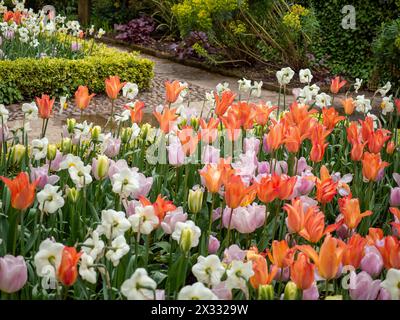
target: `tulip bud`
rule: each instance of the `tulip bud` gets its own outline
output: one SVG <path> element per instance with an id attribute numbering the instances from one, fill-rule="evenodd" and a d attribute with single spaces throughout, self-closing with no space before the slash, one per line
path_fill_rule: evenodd
<path id="1" fill-rule="evenodd" d="M 146 123 L 141 126 L 141 130 L 140 137 L 145 140 L 148 134 L 152 127 L 149 123 Z"/>
<path id="2" fill-rule="evenodd" d="M 68 118 L 70 119 L 67 119 L 67 127 L 68 133 L 72 134 L 74 131 L 74 130 L 76 123 L 76 119 L 72 118 Z"/>
<path id="3" fill-rule="evenodd" d="M 15 257 L 11 255 L 6 255 L 0 258 L 0 290 L 7 293 L 13 293 L 19 291 L 25 284 L 27 280 L 28 275 L 27 268 L 24 258 L 21 256 Z"/>
<path id="4" fill-rule="evenodd" d="M 190 120 L 191 127 L 193 127 L 193 129 L 197 131 L 199 128 L 199 118 L 192 117 Z"/>
<path id="5" fill-rule="evenodd" d="M 78 201 L 79 195 L 79 190 L 78 190 L 74 187 L 72 188 L 68 188 L 67 191 L 67 196 L 70 201 L 74 203 L 76 203 Z"/>
<path id="6" fill-rule="evenodd" d="M 361 261 L 360 265 L 362 270 L 366 272 L 371 276 L 374 277 L 378 276 L 381 272 L 384 265 L 382 257 L 380 253 L 376 248 L 375 246 L 366 246 L 364 250 L 365 250 L 365 254 Z"/>
<path id="7" fill-rule="evenodd" d="M 193 235 L 192 233 L 193 231 L 189 228 L 185 228 L 182 232 L 181 234 L 180 241 L 179 243 L 182 250 L 182 251 L 187 252 L 190 250 L 192 243 L 192 239 Z"/>
<path id="8" fill-rule="evenodd" d="M 133 131 L 131 127 L 126 127 L 128 128 L 123 128 L 121 134 L 121 139 L 122 143 L 128 143 L 130 141 Z"/>
<path id="9" fill-rule="evenodd" d="M 284 300 L 297 300 L 298 298 L 299 291 L 296 285 L 293 281 L 289 281 L 286 285 L 285 287 L 284 294 Z"/>
<path id="10" fill-rule="evenodd" d="M 211 235 L 210 234 L 208 245 L 208 253 L 211 254 L 215 254 L 218 250 L 220 246 L 220 244 L 219 240 L 215 237 Z"/>
<path id="11" fill-rule="evenodd" d="M 394 207 L 396 207 L 400 206 L 400 187 L 396 187 L 391 190 L 390 199 L 390 205 Z"/>
<path id="12" fill-rule="evenodd" d="M 387 154 L 391 154 L 389 155 L 393 154 L 394 151 L 396 147 L 395 143 L 393 141 L 389 141 L 387 145 L 386 150 Z"/>
<path id="13" fill-rule="evenodd" d="M 65 154 L 69 153 L 71 149 L 72 145 L 72 143 L 71 139 L 66 137 L 67 138 L 63 138 L 61 144 L 61 151 Z"/>
<path id="14" fill-rule="evenodd" d="M 93 164 L 92 169 L 93 167 L 93 173 L 96 179 L 100 180 L 104 178 L 108 173 L 109 165 L 109 160 L 107 156 L 103 155 L 100 155 L 96 158 L 98 159 L 93 159 Z"/>
<path id="15" fill-rule="evenodd" d="M 274 290 L 273 286 L 269 284 L 270 285 L 260 285 L 258 288 L 258 300 L 273 300 L 274 298 Z"/>
<path id="16" fill-rule="evenodd" d="M 13 146 L 11 150 L 11 158 L 13 163 L 16 164 L 20 163 L 23 158 L 25 154 L 26 150 L 25 146 L 21 144 L 16 144 L 18 145 Z"/>
<path id="17" fill-rule="evenodd" d="M 324 299 L 327 300 L 343 300 L 343 296 L 341 295 L 335 295 L 333 296 L 328 296 Z"/>
<path id="18" fill-rule="evenodd" d="M 196 189 L 198 190 L 189 190 L 188 201 L 188 207 L 191 213 L 195 214 L 199 212 L 200 212 L 201 208 L 202 208 L 203 196 L 203 190 L 200 188 Z"/>
<path id="19" fill-rule="evenodd" d="M 47 159 L 51 161 L 55 159 L 57 152 L 57 146 L 54 144 L 49 144 L 47 150 Z"/>
<path id="20" fill-rule="evenodd" d="M 91 139 L 94 141 L 98 141 L 99 139 L 99 135 L 100 137 L 101 131 L 102 131 L 100 126 L 97 125 L 93 127 L 91 133 Z"/>

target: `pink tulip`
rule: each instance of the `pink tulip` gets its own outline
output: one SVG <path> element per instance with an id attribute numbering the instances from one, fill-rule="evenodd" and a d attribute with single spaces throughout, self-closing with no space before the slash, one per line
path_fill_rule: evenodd
<path id="1" fill-rule="evenodd" d="M 104 151 L 104 153 L 107 157 L 112 158 L 118 155 L 120 150 L 121 140 L 118 138 L 114 138 L 110 137 L 105 141 L 107 141 L 106 144 Z"/>
<path id="2" fill-rule="evenodd" d="M 19 291 L 25 284 L 27 280 L 27 267 L 24 258 L 20 256 L 15 257 L 11 255 L 6 255 L 0 259 L 0 290 L 7 293 L 13 293 Z"/>
<path id="3" fill-rule="evenodd" d="M 390 200 L 390 205 L 394 207 L 396 207 L 400 206 L 400 187 L 396 187 L 391 189 Z"/>
<path id="4" fill-rule="evenodd" d="M 214 147 L 210 145 L 206 145 L 208 146 L 205 146 L 202 154 L 202 164 L 216 164 L 218 161 L 220 157 L 220 149 Z"/>
<path id="5" fill-rule="evenodd" d="M 305 300 L 318 300 L 319 298 L 319 293 L 318 288 L 315 282 L 314 282 L 311 287 L 303 291 L 303 294 L 302 299 Z"/>
<path id="6" fill-rule="evenodd" d="M 244 141 L 244 153 L 246 153 L 250 151 L 255 153 L 256 155 L 259 153 L 260 147 L 260 140 L 254 137 L 249 137 L 251 138 L 245 138 Z"/>
<path id="7" fill-rule="evenodd" d="M 381 255 L 377 248 L 374 246 L 366 246 L 364 250 L 365 254 L 361 261 L 360 265 L 362 270 L 366 272 L 371 276 L 373 277 L 377 277 L 381 272 L 384 264 L 383 265 L 383 260 Z"/>
<path id="8" fill-rule="evenodd" d="M 229 264 L 233 261 L 236 260 L 243 261 L 246 256 L 246 251 L 239 249 L 241 248 L 237 245 L 236 244 L 232 245 L 228 248 L 224 250 L 224 255 L 223 262 L 227 264 Z"/>
<path id="9" fill-rule="evenodd" d="M 131 192 L 131 197 L 137 199 L 141 196 L 146 197 L 148 194 L 152 186 L 153 180 L 153 178 L 151 177 L 147 177 L 143 174 L 139 172 L 138 172 L 139 180 L 139 189 L 132 193 Z M 138 171 L 138 170 L 138 168 L 132 168 L 133 171 Z"/>
<path id="10" fill-rule="evenodd" d="M 46 164 L 41 167 L 33 168 L 31 165 L 30 170 L 30 177 L 31 181 L 35 181 L 37 180 L 39 181 L 37 185 L 38 189 L 43 189 L 46 184 L 48 184 L 53 185 L 59 181 L 59 176 L 55 175 L 49 175 L 48 172 L 48 164 Z"/>
<path id="11" fill-rule="evenodd" d="M 178 207 L 176 210 L 168 212 L 165 216 L 163 221 L 161 222 L 161 226 L 165 233 L 168 234 L 172 234 L 175 228 L 175 227 L 178 222 L 184 222 L 186 221 L 188 217 L 187 213 L 184 213 L 182 207 Z"/>
<path id="12" fill-rule="evenodd" d="M 110 160 L 110 164 L 108 172 L 108 175 L 111 180 L 113 180 L 113 176 L 117 173 L 118 173 L 124 169 L 129 168 L 128 164 L 127 164 L 126 160 L 122 159 L 119 160 L 115 162 L 114 160 Z"/>
<path id="13" fill-rule="evenodd" d="M 363 271 L 358 274 L 357 275 L 353 270 L 350 274 L 350 290 L 349 288 L 350 297 L 354 300 L 376 300 L 378 296 L 379 292 L 381 288 L 380 286 L 381 282 L 380 280 L 373 280 L 369 274 Z"/>
<path id="14" fill-rule="evenodd" d="M 55 158 L 51 161 L 50 165 L 50 169 L 53 171 L 58 171 L 60 167 L 60 163 L 65 159 L 65 156 L 58 150 L 57 149 Z M 47 165 L 49 163 L 48 159 L 47 161 Z"/>
<path id="15" fill-rule="evenodd" d="M 127 216 L 130 216 L 136 213 L 135 212 L 136 207 L 142 207 L 142 204 L 137 200 L 132 200 L 130 201 L 124 201 L 123 203 L 125 210 Z"/>
<path id="16" fill-rule="evenodd" d="M 222 281 L 217 285 L 212 288 L 212 292 L 221 300 L 232 300 L 232 291 L 227 285 L 226 281 Z"/>
<path id="17" fill-rule="evenodd" d="M 288 267 L 284 268 L 278 268 L 278 272 L 276 274 L 274 278 L 276 281 L 280 281 L 287 282 L 289 280 L 290 274 L 290 268 Z M 272 269 L 272 264 L 270 267 L 270 273 Z"/>
<path id="18" fill-rule="evenodd" d="M 175 142 L 166 147 L 168 151 L 168 163 L 174 166 L 180 166 L 184 164 L 185 158 L 185 154 L 182 146 L 180 142 Z"/>
<path id="19" fill-rule="evenodd" d="M 211 235 L 210 234 L 208 245 L 208 253 L 211 254 L 215 254 L 218 250 L 220 246 L 220 244 L 219 240 L 215 237 Z"/>
<path id="20" fill-rule="evenodd" d="M 233 210 L 227 207 L 223 212 L 223 224 L 225 228 L 229 228 L 229 222 L 231 219 L 230 228 L 234 229 L 241 233 L 245 234 L 254 232 L 258 228 L 264 225 L 265 220 L 266 216 L 266 206 L 262 205 L 255 204 L 255 203 L 246 207 L 239 207 Z"/>

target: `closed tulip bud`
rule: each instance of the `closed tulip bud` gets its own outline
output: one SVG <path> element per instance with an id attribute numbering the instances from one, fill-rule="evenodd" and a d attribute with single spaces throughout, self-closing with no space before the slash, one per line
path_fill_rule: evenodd
<path id="1" fill-rule="evenodd" d="M 390 195 L 390 205 L 394 207 L 396 207 L 400 206 L 400 187 L 396 187 L 392 189 Z"/>
<path id="2" fill-rule="evenodd" d="M 298 299 L 299 291 L 296 285 L 293 281 L 289 281 L 286 285 L 285 287 L 284 294 L 284 300 L 296 300 Z"/>
<path id="3" fill-rule="evenodd" d="M 386 152 L 391 155 L 391 153 L 392 155 L 396 147 L 395 143 L 393 141 L 389 141 L 386 148 Z"/>
<path id="4" fill-rule="evenodd" d="M 54 144 L 49 144 L 47 150 L 47 159 L 51 161 L 55 159 L 57 152 L 57 146 Z"/>
<path id="5" fill-rule="evenodd" d="M 65 154 L 69 153 L 71 149 L 72 145 L 72 143 L 71 139 L 66 137 L 67 138 L 63 138 L 61 144 L 61 151 Z"/>
<path id="6" fill-rule="evenodd" d="M 140 137 L 145 140 L 148 134 L 152 127 L 149 123 L 146 123 L 141 126 L 141 130 Z"/>
<path id="7" fill-rule="evenodd" d="M 67 191 L 67 195 L 68 199 L 74 203 L 76 203 L 78 201 L 79 195 L 79 190 L 78 190 L 74 187 L 72 188 L 68 188 Z"/>
<path id="8" fill-rule="evenodd" d="M 92 168 L 93 174 L 97 180 L 100 180 L 107 176 L 109 168 L 109 164 L 110 162 L 108 157 L 104 155 L 99 155 L 98 157 L 93 159 Z"/>
<path id="9" fill-rule="evenodd" d="M 13 146 L 11 150 L 11 158 L 13 163 L 16 164 L 20 163 L 25 154 L 26 150 L 25 146 L 21 144 L 16 144 L 18 145 Z"/>
<path id="10" fill-rule="evenodd" d="M 258 300 L 273 300 L 274 298 L 274 289 L 272 285 L 268 284 L 269 285 L 260 285 L 258 288 Z"/>
<path id="11" fill-rule="evenodd" d="M 182 251 L 187 252 L 190 250 L 192 243 L 193 232 L 192 231 L 190 228 L 184 228 L 186 229 L 182 230 L 180 241 L 179 243 L 182 250 Z"/>
<path id="12" fill-rule="evenodd" d="M 121 134 L 121 139 L 122 143 L 128 143 L 130 141 L 133 131 L 131 127 L 126 127 L 128 128 L 123 128 Z"/>
<path id="13" fill-rule="evenodd" d="M 99 135 L 100 137 L 101 131 L 102 131 L 100 126 L 97 125 L 93 127 L 91 133 L 91 139 L 94 141 L 98 141 L 99 139 Z"/>
<path id="14" fill-rule="evenodd" d="M 210 234 L 208 245 L 208 253 L 211 254 L 215 254 L 218 250 L 220 246 L 220 241 L 215 237 L 211 235 Z"/>
<path id="15" fill-rule="evenodd" d="M 199 212 L 200 212 L 201 208 L 202 208 L 203 196 L 203 190 L 200 188 L 199 188 L 195 190 L 189 190 L 188 201 L 188 207 L 191 213 L 195 214 Z"/>
<path id="16" fill-rule="evenodd" d="M 25 284 L 27 280 L 28 275 L 27 268 L 24 258 L 21 256 L 15 257 L 11 255 L 6 255 L 0 258 L 0 290 L 7 293 L 13 293 L 19 291 Z"/>
<path id="17" fill-rule="evenodd" d="M 68 119 L 67 120 L 67 127 L 68 133 L 72 134 L 74 131 L 76 123 L 76 119 L 72 118 Z"/>

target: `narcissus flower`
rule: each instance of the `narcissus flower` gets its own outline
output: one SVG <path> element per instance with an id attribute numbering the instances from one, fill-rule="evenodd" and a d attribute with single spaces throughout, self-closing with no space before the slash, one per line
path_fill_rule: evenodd
<path id="1" fill-rule="evenodd" d="M 201 282 L 197 282 L 192 285 L 188 285 L 182 288 L 179 293 L 177 299 L 180 300 L 218 300 L 218 297 L 208 288 L 202 283 Z"/>
<path id="2" fill-rule="evenodd" d="M 148 276 L 147 271 L 143 268 L 137 268 L 130 278 L 124 281 L 121 287 L 121 293 L 129 300 L 154 300 L 156 293 L 155 294 L 157 284 L 153 279 Z"/>
<path id="3" fill-rule="evenodd" d="M 25 210 L 32 205 L 35 197 L 35 189 L 39 181 L 38 179 L 32 183 L 29 182 L 29 175 L 25 172 L 20 172 L 15 179 L 11 180 L 5 177 L 1 176 L 0 178 L 5 184 L 9 189 L 11 193 L 11 206 L 18 210 Z"/>
<path id="4" fill-rule="evenodd" d="M 213 254 L 206 257 L 200 255 L 197 259 L 197 263 L 192 267 L 192 272 L 197 280 L 209 286 L 213 286 L 218 285 L 221 281 L 221 279 L 225 272 L 225 269 L 222 264 L 218 256 Z"/>
<path id="5" fill-rule="evenodd" d="M 74 284 L 77 278 L 78 274 L 78 270 L 77 265 L 83 252 L 77 252 L 75 247 L 69 247 L 65 246 L 62 252 L 62 256 L 60 265 L 57 271 L 57 278 L 62 284 L 66 286 L 70 286 Z"/>

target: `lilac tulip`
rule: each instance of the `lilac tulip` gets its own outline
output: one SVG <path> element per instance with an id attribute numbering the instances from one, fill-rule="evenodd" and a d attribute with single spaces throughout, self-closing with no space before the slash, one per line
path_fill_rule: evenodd
<path id="1" fill-rule="evenodd" d="M 132 170 L 137 172 L 138 172 L 138 176 L 139 178 L 139 189 L 132 193 L 131 196 L 132 198 L 136 198 L 137 199 L 141 196 L 146 197 L 148 194 L 152 186 L 153 180 L 153 178 L 151 177 L 147 177 L 143 174 L 139 172 L 138 171 L 138 168 L 132 168 Z"/>
<path id="2" fill-rule="evenodd" d="M 246 207 L 239 207 L 233 210 L 227 207 L 223 212 L 223 224 L 225 228 L 228 228 L 230 222 L 230 228 L 236 230 L 241 233 L 245 234 L 254 232 L 258 228 L 264 225 L 266 217 L 266 207 L 263 205 L 259 205 L 255 203 Z"/>
<path id="3" fill-rule="evenodd" d="M 182 146 L 180 142 L 176 142 L 166 147 L 168 151 L 168 163 L 174 166 L 180 166 L 184 164 L 185 158 L 185 154 Z"/>
<path id="4" fill-rule="evenodd" d="M 392 189 L 391 188 L 390 200 L 390 204 L 391 206 L 396 207 L 400 206 L 400 187 L 396 187 Z"/>
<path id="5" fill-rule="evenodd" d="M 232 245 L 228 248 L 224 250 L 224 255 L 223 262 L 227 264 L 229 264 L 233 261 L 236 260 L 243 261 L 246 256 L 246 251 L 239 249 L 241 248 L 237 245 L 236 244 Z"/>
<path id="6" fill-rule="evenodd" d="M 50 163 L 50 169 L 53 171 L 58 171 L 60 167 L 60 163 L 65 159 L 65 156 L 58 150 L 56 151 L 56 155 L 55 157 L 51 162 L 51 164 L 48 160 L 47 163 Z"/>
<path id="7" fill-rule="evenodd" d="M 6 255 L 0 259 L 0 290 L 7 293 L 13 293 L 19 291 L 25 284 L 28 276 L 27 267 L 24 259 L 21 255 L 16 257 L 11 255 Z"/>
<path id="8" fill-rule="evenodd" d="M 212 292 L 220 299 L 218 300 L 232 300 L 232 291 L 228 286 L 226 282 L 227 281 L 222 281 L 217 285 L 212 288 Z"/>
<path id="9" fill-rule="evenodd" d="M 377 277 L 381 272 L 383 268 L 384 263 L 381 255 L 378 249 L 374 246 L 366 246 L 364 250 L 365 252 L 364 256 L 361 261 L 360 266 L 363 271 L 367 272 L 370 276 L 375 277 Z"/>
<path id="10" fill-rule="evenodd" d="M 288 267 L 284 268 L 278 268 L 278 272 L 276 274 L 274 278 L 276 281 L 280 281 L 287 282 L 289 280 L 290 274 L 290 268 Z M 272 264 L 270 267 L 270 273 L 272 269 Z"/>
<path id="11" fill-rule="evenodd" d="M 188 217 L 187 213 L 184 213 L 182 207 L 178 207 L 176 210 L 168 212 L 167 213 L 161 223 L 162 228 L 166 234 L 172 234 L 174 231 L 175 227 L 178 222 L 186 222 L 186 221 Z"/>
<path id="12" fill-rule="evenodd" d="M 251 151 L 255 153 L 256 154 L 258 154 L 260 149 L 260 140 L 254 137 L 249 137 L 251 138 L 245 138 L 244 141 L 244 153 L 246 153 L 249 151 Z"/>
<path id="13" fill-rule="evenodd" d="M 110 160 L 110 164 L 109 168 L 108 173 L 109 178 L 112 180 L 114 175 L 117 173 L 118 173 L 124 169 L 129 168 L 129 167 L 125 159 L 121 159 L 115 162 L 114 160 Z"/>
<path id="14" fill-rule="evenodd" d="M 217 164 L 220 157 L 220 149 L 214 147 L 210 145 L 208 145 L 204 147 L 202 155 L 202 164 Z"/>
<path id="15" fill-rule="evenodd" d="M 265 161 L 261 161 L 263 162 L 258 162 L 258 169 L 257 167 L 258 174 L 268 174 L 270 173 L 270 169 L 269 162 Z"/>
<path id="16" fill-rule="evenodd" d="M 131 215 L 135 214 L 136 207 L 142 207 L 140 201 L 136 200 L 132 200 L 130 201 L 123 201 L 123 204 L 125 208 L 125 211 L 127 216 L 131 216 Z"/>
<path id="17" fill-rule="evenodd" d="M 35 181 L 38 180 L 38 182 L 37 186 L 39 189 L 43 189 L 46 184 L 48 184 L 53 185 L 59 181 L 59 176 L 55 175 L 49 175 L 48 168 L 48 164 L 46 164 L 41 167 L 39 167 L 35 168 L 31 166 L 30 169 L 31 170 L 30 175 L 31 181 Z"/>
<path id="18" fill-rule="evenodd" d="M 106 141 L 106 143 L 104 147 L 104 154 L 109 157 L 112 158 L 118 155 L 120 150 L 121 141 L 119 138 L 115 138 L 109 137 Z"/>
<path id="19" fill-rule="evenodd" d="M 220 246 L 220 244 L 219 240 L 215 237 L 211 235 L 210 234 L 208 245 L 208 253 L 211 254 L 215 254 L 218 250 Z"/>
<path id="20" fill-rule="evenodd" d="M 316 284 L 316 282 L 314 282 L 311 287 L 303 291 L 303 294 L 302 299 L 305 300 L 318 300 L 319 298 L 319 293 L 318 288 Z"/>
<path id="21" fill-rule="evenodd" d="M 357 274 L 353 270 L 350 275 L 350 290 L 349 288 L 350 297 L 354 300 L 376 300 L 378 296 L 379 292 L 381 288 L 380 286 L 381 282 L 380 280 L 373 280 L 368 273 L 363 271 Z"/>

